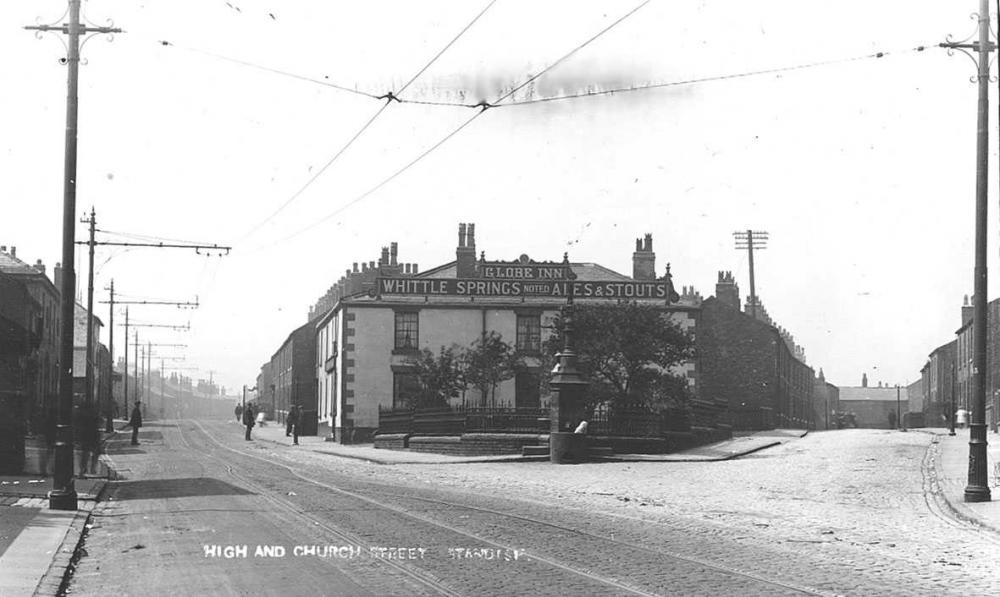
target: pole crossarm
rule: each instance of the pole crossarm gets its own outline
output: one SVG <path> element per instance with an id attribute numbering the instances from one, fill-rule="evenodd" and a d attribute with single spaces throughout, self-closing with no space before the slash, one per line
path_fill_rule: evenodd
<path id="1" fill-rule="evenodd" d="M 197 254 L 202 254 L 201 251 L 218 251 L 220 257 L 229 254 L 232 249 L 232 246 L 223 246 L 215 244 L 189 244 L 167 243 L 160 242 L 156 243 L 140 243 L 109 241 L 95 241 L 93 245 L 100 246 L 142 247 L 153 248 L 169 248 L 194 249 Z M 76 241 L 76 244 L 85 245 L 90 241 Z"/>
<path id="2" fill-rule="evenodd" d="M 151 300 L 133 301 L 115 300 L 113 304 L 142 305 L 161 305 L 183 307 L 189 307 L 196 308 L 201 307 L 197 299 L 193 302 L 187 301 L 167 301 Z M 112 301 L 99 301 L 103 304 L 108 304 Z"/>
<path id="3" fill-rule="evenodd" d="M 183 325 L 152 324 L 146 324 L 130 323 L 129 326 L 136 328 L 140 327 L 151 328 L 164 328 L 176 330 L 181 331 L 190 331 L 190 323 Z"/>

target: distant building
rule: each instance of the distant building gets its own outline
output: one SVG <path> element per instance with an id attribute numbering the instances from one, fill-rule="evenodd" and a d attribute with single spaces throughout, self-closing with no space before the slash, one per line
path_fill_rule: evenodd
<path id="1" fill-rule="evenodd" d="M 758 300 L 756 319 L 740 309 L 739 289 L 730 272 L 719 272 L 715 296 L 703 301 L 697 326 L 696 341 L 699 393 L 702 398 L 715 400 L 727 405 L 734 429 L 764 429 L 772 427 L 796 428 L 811 428 L 815 427 L 814 396 L 814 371 L 802 361 L 804 352 L 796 346 L 788 333 L 774 325 Z"/>
<path id="2" fill-rule="evenodd" d="M 906 408 L 903 410 L 904 422 L 906 427 L 922 427 L 926 426 L 924 414 L 925 388 L 922 377 L 906 387 L 908 399 Z"/>
<path id="3" fill-rule="evenodd" d="M 86 399 L 86 375 L 88 359 L 87 352 L 87 308 L 79 303 L 75 303 L 74 341 L 73 382 L 74 402 L 80 402 Z M 95 314 L 92 318 L 92 349 L 89 359 L 93 372 L 93 381 L 94 403 L 100 405 L 105 403 L 111 398 L 106 394 L 99 394 L 99 389 L 104 387 L 109 374 L 107 360 L 100 357 L 102 349 L 107 353 L 107 348 L 100 343 L 100 333 L 103 323 Z"/>
<path id="4" fill-rule="evenodd" d="M 893 386 L 884 386 L 880 384 L 876 387 L 839 387 L 839 400 L 841 412 L 853 413 L 856 426 L 860 428 L 880 428 L 885 429 L 894 428 L 898 425 L 897 412 L 900 417 L 908 410 L 908 394 L 906 388 Z"/>
<path id="5" fill-rule="evenodd" d="M 265 408 L 271 407 L 275 410 L 269 413 L 271 417 L 283 423 L 292 405 L 300 406 L 303 410 L 303 422 L 301 435 L 316 435 L 316 389 L 317 381 L 315 373 L 316 348 L 315 339 L 316 321 L 310 321 L 293 331 L 271 358 L 270 365 L 271 383 L 274 387 L 270 406 L 266 398 L 268 388 L 263 390 L 258 385 L 258 390 L 264 398 L 261 405 Z"/>
<path id="6" fill-rule="evenodd" d="M 925 425 L 933 427 L 938 426 L 948 426 L 948 418 L 952 413 L 952 401 L 957 382 L 956 363 L 957 340 L 953 340 L 940 346 L 930 353 L 928 360 L 921 372 L 924 400 L 923 409 Z"/>
<path id="7" fill-rule="evenodd" d="M 276 390 L 271 370 L 271 360 L 262 364 L 260 372 L 257 378 L 256 384 L 258 400 L 258 404 L 274 419 L 277 408 Z"/>
<path id="8" fill-rule="evenodd" d="M 57 288 L 61 277 L 61 268 L 57 265 L 55 269 L 55 284 L 47 277 L 45 265 L 39 260 L 33 265 L 28 265 L 16 257 L 16 247 L 0 246 L 0 272 L 24 287 L 29 295 L 33 305 L 31 332 L 37 336 L 37 341 L 23 363 L 24 389 L 27 401 L 26 408 L 28 417 L 38 417 L 48 408 L 55 406 L 58 397 L 59 383 L 60 293 Z M 19 295 L 19 291 L 14 291 L 12 296 Z"/>
<path id="9" fill-rule="evenodd" d="M 813 414 L 814 428 L 824 430 L 837 429 L 837 418 L 836 413 L 840 410 L 839 399 L 839 388 L 826 380 L 822 368 L 814 381 L 813 404 Z"/>

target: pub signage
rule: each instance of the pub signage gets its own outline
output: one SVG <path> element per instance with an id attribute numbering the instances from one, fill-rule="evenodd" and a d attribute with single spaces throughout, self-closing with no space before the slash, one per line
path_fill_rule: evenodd
<path id="1" fill-rule="evenodd" d="M 480 274 L 483 278 L 498 279 L 550 280 L 568 280 L 572 278 L 570 269 L 567 265 L 549 264 L 491 262 L 479 264 L 478 269 Z"/>
<path id="2" fill-rule="evenodd" d="M 425 279 L 403 278 L 378 278 L 375 291 L 380 295 L 462 296 L 520 297 L 525 296 L 569 297 L 571 291 L 575 298 L 650 299 L 667 300 L 671 293 L 669 282 L 665 280 L 645 281 L 588 281 L 540 280 L 533 278 L 511 278 Z"/>

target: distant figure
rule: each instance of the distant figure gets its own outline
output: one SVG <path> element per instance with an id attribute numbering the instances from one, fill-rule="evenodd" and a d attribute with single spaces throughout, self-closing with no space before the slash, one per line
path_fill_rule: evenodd
<path id="1" fill-rule="evenodd" d="M 956 414 L 956 423 L 958 427 L 964 429 L 968 425 L 969 419 L 969 412 L 964 409 L 959 409 Z"/>
<path id="2" fill-rule="evenodd" d="M 291 427 L 293 437 L 293 445 L 298 445 L 301 411 L 297 405 L 293 405 L 290 409 L 287 420 L 286 425 Z"/>
<path id="3" fill-rule="evenodd" d="M 54 454 L 55 445 L 57 438 L 57 411 L 54 407 L 46 410 L 44 424 L 44 432 L 46 448 L 43 460 L 40 468 L 46 475 L 50 469 L 49 463 L 51 462 Z"/>
<path id="4" fill-rule="evenodd" d="M 241 404 L 237 403 L 236 408 L 235 406 L 234 412 L 236 419 L 237 423 L 241 422 L 241 418 L 243 413 L 243 407 Z"/>
<path id="5" fill-rule="evenodd" d="M 131 445 L 139 445 L 138 438 L 139 428 L 142 427 L 142 417 L 140 407 L 140 402 L 136 401 L 131 413 L 128 425 L 132 427 Z"/>
<path id="6" fill-rule="evenodd" d="M 252 404 L 247 406 L 243 412 L 243 423 L 245 427 L 245 441 L 251 441 L 251 431 L 255 424 L 254 410 Z"/>
<path id="7" fill-rule="evenodd" d="M 293 427 L 293 420 L 295 415 L 295 411 L 297 407 L 294 405 L 289 408 L 286 418 L 286 437 L 290 437 L 292 433 Z"/>
<path id="8" fill-rule="evenodd" d="M 889 427 L 891 429 L 896 428 L 897 416 L 894 411 L 890 410 L 888 413 Z"/>
<path id="9" fill-rule="evenodd" d="M 76 442 L 79 452 L 79 468 L 78 473 L 80 477 L 96 472 L 97 462 L 99 453 L 100 439 L 97 413 L 93 407 L 87 404 L 74 408 L 74 418 L 73 422 Z"/>

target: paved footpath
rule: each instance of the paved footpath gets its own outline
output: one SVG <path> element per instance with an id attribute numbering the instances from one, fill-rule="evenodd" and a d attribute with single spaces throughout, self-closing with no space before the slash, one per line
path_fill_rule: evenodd
<path id="1" fill-rule="evenodd" d="M 105 482 L 100 479 L 76 479 L 75 484 L 78 495 L 78 511 L 60 511 L 48 509 L 47 493 L 52 487 L 52 478 L 25 475 L 21 476 L 0 476 L 0 597 L 15 597 L 35 595 L 55 595 L 62 583 L 66 570 L 70 565 L 77 544 Z"/>

